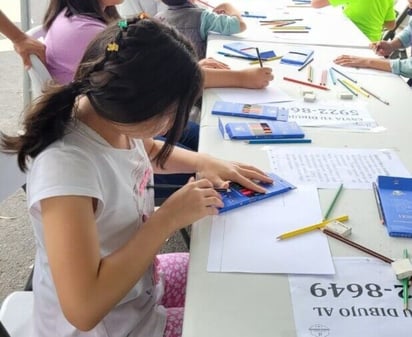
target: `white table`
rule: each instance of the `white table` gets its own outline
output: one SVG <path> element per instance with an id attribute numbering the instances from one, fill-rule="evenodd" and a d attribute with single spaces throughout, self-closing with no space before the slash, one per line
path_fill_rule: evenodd
<path id="1" fill-rule="evenodd" d="M 183 337 L 248 337 L 253 336 L 266 337 L 292 337 L 296 336 L 287 275 L 275 275 L 227 273 L 207 273 L 206 268 L 208 256 L 211 219 L 207 218 L 194 224 L 192 231 L 191 253 L 184 321 Z M 368 109 L 378 123 L 387 129 L 381 133 L 365 133 L 309 128 L 305 128 L 305 132 L 315 146 L 365 148 L 391 148 L 396 151 L 407 168 L 412 169 L 412 155 L 409 135 L 412 116 L 408 102 L 412 101 L 412 91 L 403 80 L 395 76 L 380 76 L 360 71 L 353 75 L 371 91 L 381 96 L 390 102 L 388 106 L 372 98 L 357 98 L 367 102 Z M 334 214 L 349 214 L 353 232 L 351 239 L 390 257 L 399 256 L 403 248 L 412 242 L 408 239 L 389 237 L 385 227 L 380 224 L 374 196 L 371 190 L 345 190 L 334 210 Z M 204 96 L 199 151 L 210 153 L 221 158 L 252 163 L 265 170 L 270 169 L 266 154 L 261 145 L 249 145 L 242 142 L 223 141 L 218 131 L 216 117 L 210 115 L 210 109 L 217 96 L 206 92 Z M 368 54 L 368 50 L 315 46 L 315 59 L 329 62 L 336 55 L 346 52 L 360 52 Z M 292 96 L 299 97 L 300 93 L 299 85 L 281 80 L 283 69 L 274 62 L 274 69 L 276 77 L 275 84 Z M 358 256 L 364 254 L 330 237 L 329 242 L 333 256 Z M 334 195 L 335 190 L 319 190 L 322 209 L 325 211 Z M 320 100 L 335 96 L 336 90 L 327 92 L 314 89 Z M 208 51 L 213 54 L 223 41 L 211 40 Z M 243 67 L 242 60 L 231 59 L 232 67 Z M 288 47 L 279 45 L 279 49 Z"/>

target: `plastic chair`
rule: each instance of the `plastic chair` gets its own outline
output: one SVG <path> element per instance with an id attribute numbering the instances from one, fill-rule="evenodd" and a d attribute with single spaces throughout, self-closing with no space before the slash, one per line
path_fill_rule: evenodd
<path id="1" fill-rule="evenodd" d="M 30 90 L 31 95 L 30 95 L 32 99 L 37 97 L 41 95 L 44 87 L 48 82 L 52 80 L 52 78 L 49 72 L 46 67 L 40 60 L 36 55 L 30 55 L 30 59 L 32 63 L 32 67 L 28 71 L 29 76 L 31 83 L 29 90 Z M 42 26 L 39 25 L 30 29 L 30 30 L 26 31 L 26 34 L 32 37 L 41 41 L 45 39 L 44 38 L 46 33 Z"/>
<path id="2" fill-rule="evenodd" d="M 17 291 L 8 295 L 1 305 L 0 312 L 0 337 L 25 337 L 30 335 L 33 303 L 33 293 L 30 291 Z M 20 171 L 17 164 L 17 155 L 10 155 L 0 152 L 0 203 L 25 184 L 25 174 Z"/>

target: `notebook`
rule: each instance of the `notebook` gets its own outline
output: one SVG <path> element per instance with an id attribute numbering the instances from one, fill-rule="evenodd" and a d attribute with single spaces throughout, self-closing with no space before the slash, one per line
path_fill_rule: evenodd
<path id="1" fill-rule="evenodd" d="M 257 60 L 258 58 L 256 48 L 255 46 L 247 44 L 243 42 L 234 42 L 232 43 L 228 43 L 223 45 L 224 48 L 228 49 L 251 59 L 252 60 Z M 262 60 L 265 60 L 276 56 L 275 52 L 273 50 L 269 50 L 265 51 L 259 50 L 259 53 Z"/>
<path id="2" fill-rule="evenodd" d="M 286 64 L 298 65 L 302 65 L 309 61 L 313 54 L 314 54 L 314 50 L 309 48 L 303 47 L 299 47 L 297 46 L 288 52 L 281 58 L 280 62 Z"/>
<path id="3" fill-rule="evenodd" d="M 271 105 L 253 104 L 247 104 L 241 103 L 220 101 L 216 101 L 212 109 L 211 113 L 215 115 L 221 115 L 242 117 L 274 120 L 283 121 L 288 121 L 288 114 L 289 110 L 285 107 L 280 107 Z"/>
<path id="4" fill-rule="evenodd" d="M 220 118 L 219 121 L 219 128 L 224 138 L 226 132 L 230 139 L 240 140 L 261 139 L 273 139 L 296 138 L 304 138 L 304 133 L 300 126 L 295 122 L 270 121 L 242 122 L 230 122 L 224 125 Z"/>
<path id="5" fill-rule="evenodd" d="M 412 237 L 412 178 L 384 176 L 378 176 L 377 185 L 380 202 L 384 223 L 386 225 L 389 236 L 396 237 Z"/>
<path id="6" fill-rule="evenodd" d="M 296 188 L 295 186 L 273 173 L 267 174 L 274 180 L 274 184 L 270 184 L 258 183 L 262 186 L 268 191 L 265 193 L 261 193 L 255 192 L 244 187 L 236 183 L 231 182 L 229 192 L 221 192 L 224 207 L 219 209 L 219 214 L 227 211 L 233 209 L 261 200 L 283 193 L 284 193 Z"/>

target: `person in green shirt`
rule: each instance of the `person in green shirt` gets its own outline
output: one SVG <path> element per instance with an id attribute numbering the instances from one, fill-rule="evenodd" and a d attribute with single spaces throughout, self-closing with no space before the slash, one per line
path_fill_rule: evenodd
<path id="1" fill-rule="evenodd" d="M 343 5 L 343 10 L 346 16 L 368 37 L 371 42 L 376 42 L 381 40 L 383 27 L 390 30 L 395 28 L 395 24 L 396 14 L 394 8 L 394 0 L 312 0 L 311 3 L 312 7 L 319 8 L 330 5 L 334 6 Z"/>

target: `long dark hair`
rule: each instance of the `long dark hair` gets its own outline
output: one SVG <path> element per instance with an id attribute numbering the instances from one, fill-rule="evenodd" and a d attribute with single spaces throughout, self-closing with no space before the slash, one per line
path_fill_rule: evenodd
<path id="1" fill-rule="evenodd" d="M 119 14 L 115 6 L 107 6 L 103 12 L 99 0 L 51 0 L 45 14 L 43 21 L 43 26 L 47 32 L 50 27 L 55 19 L 60 13 L 60 12 L 66 8 L 65 16 L 69 17 L 75 15 L 83 15 L 92 17 L 97 19 L 107 24 L 111 22 L 120 18 Z"/>
<path id="2" fill-rule="evenodd" d="M 75 75 L 75 80 L 67 85 L 50 87 L 36 102 L 27 109 L 23 123 L 24 134 L 17 136 L 8 136 L 1 133 L 0 145 L 4 152 L 18 153 L 18 165 L 23 171 L 27 169 L 27 158 L 34 158 L 50 144 L 64 136 L 67 124 L 76 114 L 76 100 L 79 95 L 87 95 L 97 114 L 110 121 L 127 124 L 138 123 L 174 111 L 173 125 L 167 134 L 165 144 L 154 159 L 158 165 L 163 166 L 186 126 L 191 108 L 201 93 L 203 82 L 202 73 L 196 61 L 196 54 L 190 42 L 174 29 L 153 19 L 137 18 L 110 25 L 92 41 L 86 51 Z"/>

